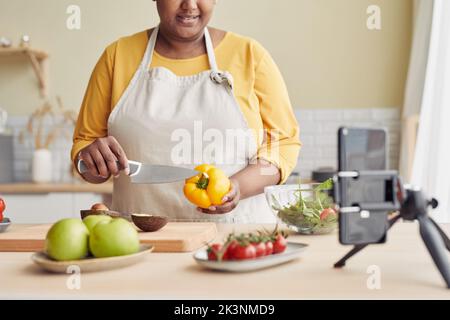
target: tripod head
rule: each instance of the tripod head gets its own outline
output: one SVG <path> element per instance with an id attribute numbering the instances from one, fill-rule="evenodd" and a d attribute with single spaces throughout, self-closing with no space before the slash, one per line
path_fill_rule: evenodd
<path id="1" fill-rule="evenodd" d="M 429 206 L 433 209 L 437 208 L 439 202 L 434 198 L 427 200 L 424 195 L 420 188 L 407 186 L 406 189 L 406 195 L 403 201 L 400 200 L 401 202 L 400 214 L 404 220 L 409 220 L 409 221 L 418 219 L 419 216 L 423 217 L 427 216 L 427 210 Z"/>

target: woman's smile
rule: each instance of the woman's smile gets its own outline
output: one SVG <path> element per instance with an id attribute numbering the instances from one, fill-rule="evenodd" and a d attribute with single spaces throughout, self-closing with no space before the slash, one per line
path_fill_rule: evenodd
<path id="1" fill-rule="evenodd" d="M 200 15 L 184 14 L 178 14 L 176 17 L 176 21 L 182 26 L 191 27 L 195 25 L 199 20 L 201 16 Z"/>

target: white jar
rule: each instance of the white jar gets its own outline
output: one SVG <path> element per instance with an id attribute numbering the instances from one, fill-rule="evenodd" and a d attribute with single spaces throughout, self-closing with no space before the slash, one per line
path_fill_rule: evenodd
<path id="1" fill-rule="evenodd" d="M 32 181 L 38 183 L 47 183 L 52 181 L 53 172 L 52 167 L 52 154 L 50 150 L 46 149 L 38 149 L 33 152 L 32 169 Z"/>

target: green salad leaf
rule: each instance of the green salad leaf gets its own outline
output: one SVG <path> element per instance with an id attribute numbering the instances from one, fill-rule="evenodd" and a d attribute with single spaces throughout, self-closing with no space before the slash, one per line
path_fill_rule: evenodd
<path id="1" fill-rule="evenodd" d="M 302 189 L 300 181 L 299 184 L 299 188 L 294 192 L 295 198 L 294 203 L 283 206 L 281 205 L 274 195 L 272 195 L 272 208 L 278 212 L 278 217 L 284 222 L 302 229 L 308 229 L 312 232 L 320 231 L 321 229 L 333 227 L 337 221 L 337 216 L 334 210 L 334 205 L 333 200 L 329 195 L 327 191 L 333 188 L 333 179 L 329 179 L 324 182 L 316 186 L 312 189 Z M 329 210 L 325 214 L 324 212 L 325 208 Z"/>
<path id="2" fill-rule="evenodd" d="M 331 190 L 333 187 L 333 179 L 330 178 L 316 186 L 314 190 L 316 191 L 325 190 Z"/>

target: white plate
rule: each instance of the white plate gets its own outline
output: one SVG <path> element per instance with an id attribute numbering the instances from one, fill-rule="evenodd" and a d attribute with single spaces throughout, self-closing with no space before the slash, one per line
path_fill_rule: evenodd
<path id="1" fill-rule="evenodd" d="M 147 254 L 153 251 L 154 247 L 150 245 L 140 245 L 140 249 L 137 253 L 129 255 L 103 258 L 88 258 L 79 260 L 67 261 L 56 261 L 50 258 L 43 252 L 34 253 L 31 258 L 36 264 L 45 270 L 56 273 L 67 273 L 70 266 L 78 267 L 80 272 L 91 272 L 107 270 L 125 267 L 135 264 L 144 259 Z"/>
<path id="2" fill-rule="evenodd" d="M 265 256 L 254 259 L 234 261 L 214 261 L 208 260 L 206 249 L 199 250 L 194 254 L 194 258 L 197 263 L 207 268 L 216 270 L 232 272 L 245 272 L 257 270 L 270 267 L 288 262 L 301 256 L 308 246 L 307 244 L 288 242 L 286 250 L 282 253 Z"/>

